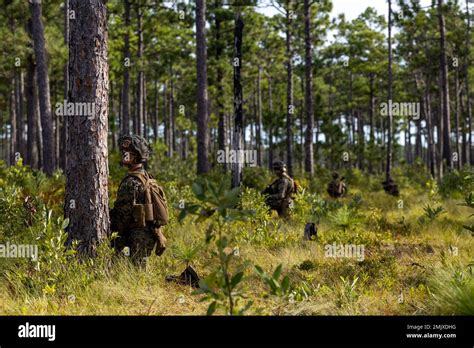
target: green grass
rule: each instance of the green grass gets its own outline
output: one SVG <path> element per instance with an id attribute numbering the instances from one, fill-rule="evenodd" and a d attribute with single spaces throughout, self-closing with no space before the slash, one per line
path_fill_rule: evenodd
<path id="1" fill-rule="evenodd" d="M 244 276 L 238 287 L 238 292 L 253 303 L 245 314 L 270 315 L 432 315 L 474 314 L 474 278 L 472 268 L 474 257 L 474 238 L 463 226 L 470 222 L 471 209 L 459 205 L 463 201 L 433 194 L 421 184 L 406 185 L 400 198 L 392 197 L 363 184 L 350 187 L 350 195 L 337 203 L 324 194 L 304 194 L 297 199 L 296 215 L 286 221 L 267 214 L 261 197 L 253 189 L 245 189 L 242 198 L 242 207 L 255 209 L 254 219 L 225 223 L 222 233 L 229 238 L 228 250 L 239 250 L 228 267 L 231 274 L 243 269 Z M 152 255 L 146 269 L 138 269 L 125 257 L 111 258 L 111 251 L 104 245 L 97 258 L 90 262 L 80 262 L 73 256 L 65 255 L 59 239 L 57 245 L 50 245 L 53 238 L 58 238 L 62 222 L 60 216 L 62 198 L 54 193 L 61 181 L 55 178 L 41 184 L 41 192 L 35 192 L 34 185 L 23 186 L 34 179 L 27 170 L 2 167 L 0 199 L 11 205 L 11 212 L 24 222 L 25 217 L 21 207 L 22 194 L 12 197 L 12 186 L 26 194 L 38 194 L 38 210 L 32 226 L 11 222 L 0 227 L 0 243 L 14 235 L 16 240 L 39 243 L 41 250 L 48 250 L 48 258 L 43 257 L 39 272 L 30 261 L 0 259 L 0 267 L 5 270 L 0 283 L 0 315 L 46 314 L 62 315 L 205 315 L 210 301 L 200 301 L 204 296 L 191 293 L 193 289 L 164 281 L 167 275 L 178 274 L 190 263 L 203 279 L 220 269 L 214 241 L 206 244 L 205 237 L 212 219 L 197 223 L 192 215 L 178 222 L 179 209 L 175 209 L 170 224 L 163 230 L 168 240 L 168 249 L 162 257 Z M 348 258 L 330 258 L 325 256 L 325 244 L 362 244 L 366 248 L 363 262 Z M 256 264 L 269 274 L 282 264 L 282 275 L 289 278 L 289 289 L 285 292 L 272 293 L 267 283 L 254 270 Z M 172 207 L 180 201 L 197 202 L 187 183 L 174 181 L 165 185 Z M 317 241 L 303 241 L 304 224 L 309 221 L 319 221 Z M 424 208 L 427 203 L 443 207 L 445 212 L 429 219 Z M 48 210 L 52 210 L 52 218 L 45 224 Z M 224 314 L 224 309 L 218 309 L 215 314 Z"/>

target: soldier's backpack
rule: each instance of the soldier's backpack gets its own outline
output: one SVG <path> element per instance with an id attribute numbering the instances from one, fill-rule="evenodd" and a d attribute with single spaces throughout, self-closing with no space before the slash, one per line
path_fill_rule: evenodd
<path id="1" fill-rule="evenodd" d="M 154 222 L 160 226 L 163 226 L 167 224 L 169 220 L 169 216 L 166 197 L 162 188 L 153 177 L 149 174 L 145 172 L 139 171 L 134 172 L 129 172 L 128 175 L 133 176 L 139 179 L 143 185 L 145 189 L 145 209 L 146 221 L 150 222 Z"/>
<path id="2" fill-rule="evenodd" d="M 336 198 L 343 196 L 346 192 L 347 188 L 344 182 L 344 177 L 342 178 L 337 180 L 333 180 L 328 184 L 327 191 L 331 197 Z"/>

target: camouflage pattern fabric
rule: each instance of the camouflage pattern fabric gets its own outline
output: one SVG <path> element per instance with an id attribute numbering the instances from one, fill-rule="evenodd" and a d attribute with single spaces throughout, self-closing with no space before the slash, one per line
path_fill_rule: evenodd
<path id="1" fill-rule="evenodd" d="M 127 245 L 130 249 L 130 254 L 132 260 L 141 262 L 143 258 L 150 256 L 153 249 L 156 243 L 156 239 L 154 233 L 154 229 L 159 227 L 148 224 L 144 227 L 137 227 L 137 223 L 133 216 L 133 210 L 134 202 L 137 204 L 145 204 L 145 190 L 143 185 L 139 179 L 133 176 L 127 175 L 122 181 L 119 187 L 114 207 L 110 212 L 111 226 L 111 230 L 118 232 L 118 237 L 114 242 L 114 247 L 119 253 Z"/>
<path id="2" fill-rule="evenodd" d="M 276 210 L 280 216 L 284 216 L 287 214 L 288 210 L 291 205 L 292 201 L 291 195 L 294 191 L 294 182 L 292 178 L 287 175 L 288 174 L 283 173 L 282 175 L 263 191 L 262 193 L 267 195 L 265 202 L 271 210 Z"/>
<path id="3" fill-rule="evenodd" d="M 330 196 L 334 198 L 338 198 L 344 195 L 346 191 L 346 185 L 343 181 L 338 178 L 333 180 L 328 184 L 327 191 Z"/>

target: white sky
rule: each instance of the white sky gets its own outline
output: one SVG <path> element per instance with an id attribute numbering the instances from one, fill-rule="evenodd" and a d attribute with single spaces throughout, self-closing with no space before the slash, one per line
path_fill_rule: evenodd
<path id="1" fill-rule="evenodd" d="M 338 14 L 345 13 L 346 19 L 351 20 L 356 18 L 360 14 L 365 11 L 366 7 L 374 7 L 379 14 L 383 14 L 387 19 L 388 5 L 387 0 L 332 0 L 333 6 L 332 17 L 337 17 Z M 270 16 L 278 12 L 274 8 L 269 7 L 261 10 L 261 12 Z M 420 2 L 422 6 L 427 6 L 431 5 L 431 0 L 421 0 Z M 394 11 L 398 10 L 398 6 L 395 5 L 395 0 L 392 0 L 392 8 Z M 267 3 L 268 1 L 263 0 L 262 3 Z"/>

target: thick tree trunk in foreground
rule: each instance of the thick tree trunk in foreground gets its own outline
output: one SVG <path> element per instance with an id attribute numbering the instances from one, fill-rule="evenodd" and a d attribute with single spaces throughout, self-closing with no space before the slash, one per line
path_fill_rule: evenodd
<path id="1" fill-rule="evenodd" d="M 67 154 L 68 160 L 66 173 L 65 216 L 71 220 L 67 228 L 69 244 L 73 240 L 80 240 L 79 250 L 83 253 L 89 255 L 94 255 L 98 243 L 105 239 L 109 232 L 108 185 L 107 141 L 108 121 L 108 77 L 107 44 L 108 40 L 106 10 L 105 0 L 71 0 L 71 9 L 75 11 L 76 19 L 71 22 L 70 59 L 69 63 L 70 81 L 70 103 L 91 103 L 93 111 L 89 117 L 76 115 L 70 117 L 68 132 Z"/>
<path id="2" fill-rule="evenodd" d="M 38 92 L 42 133 L 42 164 L 44 171 L 51 176 L 55 168 L 53 128 L 51 109 L 49 79 L 47 61 L 45 46 L 44 29 L 41 17 L 41 2 L 38 0 L 34 0 L 29 3 L 31 13 L 32 23 L 32 34 L 34 45 L 34 49 L 37 66 L 37 78 Z"/>
<path id="3" fill-rule="evenodd" d="M 209 171 L 208 150 L 208 141 L 209 137 L 208 126 L 208 104 L 207 81 L 206 44 L 205 27 L 206 23 L 205 19 L 206 7 L 205 0 L 196 0 L 196 46 L 197 68 L 197 142 L 198 148 L 197 171 L 198 175 L 207 173 Z"/>

